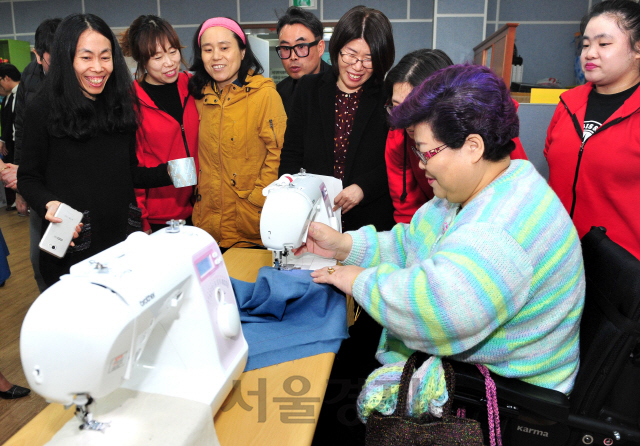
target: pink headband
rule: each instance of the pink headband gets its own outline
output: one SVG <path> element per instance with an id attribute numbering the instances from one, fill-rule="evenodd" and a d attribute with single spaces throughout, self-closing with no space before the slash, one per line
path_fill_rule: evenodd
<path id="1" fill-rule="evenodd" d="M 223 27 L 230 30 L 240 37 L 240 38 L 246 46 L 246 38 L 244 33 L 238 24 L 234 21 L 230 19 L 222 17 L 217 17 L 215 18 L 211 18 L 204 22 L 198 36 L 198 40 L 199 46 L 202 34 L 209 28 L 217 26 Z"/>

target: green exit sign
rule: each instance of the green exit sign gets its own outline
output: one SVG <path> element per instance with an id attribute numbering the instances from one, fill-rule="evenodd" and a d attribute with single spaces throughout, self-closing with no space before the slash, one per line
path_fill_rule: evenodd
<path id="1" fill-rule="evenodd" d="M 298 7 L 314 9 L 316 8 L 316 0 L 293 0 L 291 5 Z"/>

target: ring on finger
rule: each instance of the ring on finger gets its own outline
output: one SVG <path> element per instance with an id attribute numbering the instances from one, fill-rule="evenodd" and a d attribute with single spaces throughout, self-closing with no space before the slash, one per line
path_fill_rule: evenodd
<path id="1" fill-rule="evenodd" d="M 327 269 L 328 273 L 329 274 L 333 274 L 335 271 L 336 270 L 332 267 L 330 267 Z"/>

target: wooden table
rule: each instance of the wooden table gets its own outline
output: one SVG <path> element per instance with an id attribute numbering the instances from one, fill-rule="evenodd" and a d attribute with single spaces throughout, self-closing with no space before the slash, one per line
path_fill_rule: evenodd
<path id="1" fill-rule="evenodd" d="M 214 423 L 221 446 L 282 445 L 309 445 L 312 440 L 334 357 L 333 353 L 326 353 L 243 373 L 238 382 L 214 418 Z M 49 404 L 45 409 L 6 442 L 4 446 L 39 446 L 47 443 L 63 425 L 74 416 L 74 407 L 66 410 L 59 404 Z M 255 281 L 260 267 L 271 264 L 271 251 L 232 248 L 223 255 L 230 276 L 243 281 Z"/>

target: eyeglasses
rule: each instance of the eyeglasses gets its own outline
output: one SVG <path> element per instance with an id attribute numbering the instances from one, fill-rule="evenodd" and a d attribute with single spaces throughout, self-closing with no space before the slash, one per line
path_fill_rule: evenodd
<path id="1" fill-rule="evenodd" d="M 387 102 L 384 106 L 385 109 L 388 114 L 391 114 L 393 110 L 395 107 L 391 102 Z"/>
<path id="2" fill-rule="evenodd" d="M 418 157 L 422 163 L 426 165 L 429 159 L 430 159 L 443 150 L 448 147 L 444 144 L 428 151 L 422 152 L 415 147 L 416 146 L 411 146 L 412 152 Z"/>
<path id="3" fill-rule="evenodd" d="M 355 56 L 350 54 L 347 54 L 340 52 L 341 59 L 345 64 L 350 65 L 354 65 L 358 63 L 356 62 L 361 62 L 363 67 L 367 69 L 371 69 L 372 67 L 372 59 L 359 59 Z"/>
<path id="4" fill-rule="evenodd" d="M 308 56 L 310 47 L 316 46 L 322 39 L 319 39 L 315 41 L 310 43 L 304 43 L 298 44 L 294 46 L 290 46 L 280 45 L 275 48 L 278 55 L 281 59 L 285 60 L 290 58 L 292 54 L 291 51 L 293 50 L 297 57 L 303 58 Z"/>

